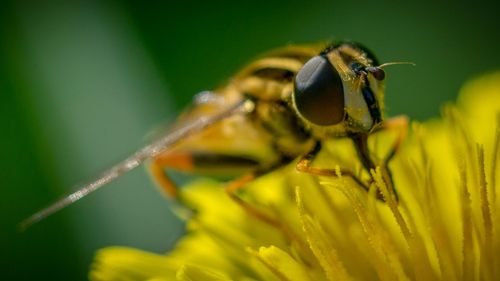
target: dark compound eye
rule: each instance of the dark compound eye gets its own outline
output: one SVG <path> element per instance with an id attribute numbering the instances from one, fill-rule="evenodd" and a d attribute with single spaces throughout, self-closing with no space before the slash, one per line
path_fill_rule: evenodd
<path id="1" fill-rule="evenodd" d="M 325 56 L 315 56 L 304 64 L 296 76 L 295 83 L 294 99 L 296 108 L 302 116 L 312 123 L 325 126 L 337 124 L 343 120 L 344 116 L 344 97 L 342 81 L 339 74 Z"/>

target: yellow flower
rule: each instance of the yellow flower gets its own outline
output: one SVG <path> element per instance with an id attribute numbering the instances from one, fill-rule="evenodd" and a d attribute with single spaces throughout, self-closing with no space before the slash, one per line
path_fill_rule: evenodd
<path id="1" fill-rule="evenodd" d="M 447 105 L 443 111 L 443 118 L 420 124 L 412 124 L 410 135 L 390 166 L 400 198 L 399 203 L 389 200 L 385 203 L 375 199 L 375 192 L 365 193 L 349 177 L 331 178 L 317 178 L 298 173 L 291 167 L 262 177 L 250 184 L 242 195 L 247 201 L 281 222 L 279 226 L 271 226 L 249 215 L 225 195 L 220 183 L 204 180 L 193 184 L 184 190 L 182 195 L 197 212 L 188 224 L 188 234 L 179 241 L 174 250 L 164 255 L 159 255 L 128 248 L 113 247 L 99 250 L 89 276 L 94 280 L 397 280 L 500 280 L 500 242 L 497 192 L 499 168 L 500 114 L 500 72 L 471 81 L 463 88 L 457 105 Z M 354 158 L 355 152 L 348 140 L 333 140 L 315 164 L 319 166 L 332 165 L 359 171 L 361 166 Z M 388 149 L 383 146 L 395 137 L 391 132 L 380 132 L 371 137 L 372 150 L 381 155 Z M 378 170 L 371 173 L 375 184 L 383 193 L 388 192 Z M 364 172 L 361 176 L 369 180 L 369 175 Z"/>

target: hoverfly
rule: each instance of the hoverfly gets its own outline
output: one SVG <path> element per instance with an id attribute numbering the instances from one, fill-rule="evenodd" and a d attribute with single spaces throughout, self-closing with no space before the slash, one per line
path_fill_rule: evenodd
<path id="1" fill-rule="evenodd" d="M 20 224 L 24 228 L 52 214 L 87 195 L 147 161 L 153 178 L 167 195 L 174 198 L 178 196 L 177 187 L 165 171 L 170 169 L 191 173 L 229 173 L 238 176 L 227 184 L 226 191 L 233 199 L 247 210 L 265 220 L 270 220 L 236 195 L 236 191 L 255 178 L 284 166 L 297 160 L 296 169 L 301 172 L 322 176 L 336 176 L 334 169 L 313 167 L 311 163 L 320 151 L 324 141 L 333 138 L 346 137 L 352 140 L 364 169 L 370 171 L 378 166 L 383 169 L 386 183 L 396 199 L 396 194 L 387 165 L 398 149 L 406 130 L 407 121 L 404 117 L 383 121 L 383 83 L 385 76 L 384 67 L 393 63 L 380 64 L 372 53 L 360 44 L 352 42 L 340 42 L 322 46 L 289 46 L 270 53 L 247 65 L 226 84 L 215 90 L 202 92 L 196 95 L 191 106 L 178 119 L 171 131 L 104 172 L 99 177 L 81 186 L 74 192 L 28 218 Z M 403 127 L 388 156 L 378 163 L 372 158 L 367 142 L 368 136 L 376 130 Z M 342 174 L 352 177 L 362 188 L 369 190 L 369 183 L 365 183 L 352 171 L 342 170 Z"/>

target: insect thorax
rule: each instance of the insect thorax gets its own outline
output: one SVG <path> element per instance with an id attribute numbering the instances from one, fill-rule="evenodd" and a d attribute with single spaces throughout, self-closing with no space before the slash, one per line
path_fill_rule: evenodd
<path id="1" fill-rule="evenodd" d="M 310 134 L 299 119 L 288 103 L 284 102 L 261 102 L 256 102 L 255 115 L 255 121 L 272 135 L 274 149 L 286 156 L 295 157 L 304 153 L 311 148 L 313 141 Z"/>

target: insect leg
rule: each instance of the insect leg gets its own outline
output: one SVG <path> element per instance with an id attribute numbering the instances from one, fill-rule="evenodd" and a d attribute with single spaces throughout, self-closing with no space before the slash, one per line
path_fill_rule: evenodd
<path id="1" fill-rule="evenodd" d="M 217 153 L 205 152 L 196 152 L 187 150 L 185 151 L 165 152 L 154 158 L 149 167 L 150 173 L 162 192 L 171 198 L 178 199 L 179 193 L 176 183 L 167 175 L 166 170 L 173 170 L 193 174 L 216 176 L 221 175 L 225 176 L 240 175 L 255 169 L 258 165 L 257 161 L 243 156 L 230 154 L 226 155 Z"/>
<path id="2" fill-rule="evenodd" d="M 264 222 L 274 226 L 280 228 L 282 227 L 281 223 L 276 219 L 265 213 L 261 211 L 247 202 L 237 195 L 237 191 L 243 188 L 250 182 L 256 178 L 261 175 L 267 172 L 263 170 L 256 170 L 246 174 L 228 183 L 225 188 L 225 191 L 232 200 L 239 205 L 248 213 L 252 216 L 263 221 Z"/>
<path id="3" fill-rule="evenodd" d="M 167 197 L 176 199 L 178 196 L 178 189 L 177 185 L 173 182 L 164 170 L 164 166 L 160 164 L 160 163 L 156 158 L 148 167 L 150 173 L 157 185 L 161 190 Z"/>
<path id="4" fill-rule="evenodd" d="M 400 147 L 402 143 L 406 138 L 408 133 L 409 122 L 407 117 L 403 115 L 397 116 L 387 120 L 383 122 L 383 124 L 374 132 L 381 130 L 398 130 L 398 136 L 391 148 L 391 149 L 382 162 L 387 166 L 389 162 L 396 154 Z"/>
<path id="5" fill-rule="evenodd" d="M 194 165 L 192 159 L 190 155 L 186 153 L 165 153 L 160 155 L 153 160 L 149 167 L 149 170 L 155 181 L 160 188 L 167 197 L 175 199 L 178 199 L 179 193 L 177 185 L 173 182 L 165 171 L 165 169 L 170 169 L 188 172 L 190 172 L 194 169 Z"/>
<path id="6" fill-rule="evenodd" d="M 388 166 L 388 162 L 394 155 L 396 153 L 397 147 L 393 147 L 390 152 L 385 161 L 378 165 L 376 165 L 370 155 L 370 151 L 368 147 L 368 134 L 357 134 L 349 136 L 353 142 L 359 157 L 362 163 L 366 170 L 370 171 L 376 170 L 379 166 L 383 181 L 384 181 L 390 194 L 391 194 L 395 201 L 398 201 L 398 196 L 397 191 L 395 187 L 393 179 L 392 174 Z M 377 198 L 383 201 L 386 201 L 386 198 L 384 198 L 380 190 L 377 190 Z M 400 142 L 395 142 L 399 146 Z M 372 182 L 374 181 L 372 178 Z"/>
<path id="7" fill-rule="evenodd" d="M 337 171 L 334 169 L 327 169 L 321 168 L 311 167 L 312 162 L 317 155 L 321 149 L 321 143 L 318 141 L 315 145 L 312 150 L 302 156 L 299 160 L 296 165 L 296 169 L 301 172 L 318 176 L 337 177 Z M 357 176 L 350 170 L 340 169 L 341 175 L 344 176 L 348 176 L 352 178 L 357 184 L 367 191 L 369 190 L 369 187 Z"/>
<path id="8" fill-rule="evenodd" d="M 281 167 L 290 162 L 290 159 L 283 159 L 283 160 L 269 168 L 265 168 L 257 169 L 242 176 L 230 182 L 226 185 L 225 190 L 229 197 L 236 203 L 241 207 L 250 215 L 282 231 L 287 238 L 291 240 L 300 241 L 297 237 L 289 227 L 276 218 L 260 210 L 238 196 L 237 191 L 245 187 L 248 183 L 257 178 L 261 175 L 268 173 Z"/>

